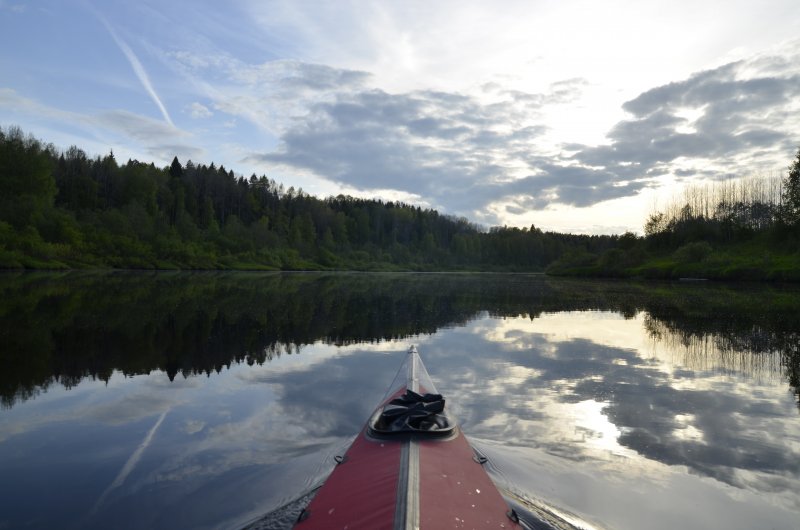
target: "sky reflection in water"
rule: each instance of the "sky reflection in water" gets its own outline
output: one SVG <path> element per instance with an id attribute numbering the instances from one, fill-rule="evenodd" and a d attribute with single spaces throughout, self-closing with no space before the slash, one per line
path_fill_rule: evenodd
<path id="1" fill-rule="evenodd" d="M 410 343 L 418 345 L 429 372 L 473 442 L 491 458 L 490 472 L 501 487 L 518 495 L 557 506 L 606 528 L 794 528 L 800 515 L 800 426 L 797 404 L 775 355 L 732 350 L 722 340 L 700 340 L 671 330 L 647 312 L 567 310 L 516 316 L 476 312 L 469 321 L 428 334 L 386 341 L 338 346 L 318 341 L 259 365 L 235 364 L 209 375 L 170 378 L 162 371 L 126 377 L 116 371 L 107 382 L 88 379 L 68 390 L 58 385 L 0 411 L 0 527 L 234 527 L 253 520 L 308 491 L 326 476 L 336 455 L 346 447 L 383 394 Z"/>
<path id="2" fill-rule="evenodd" d="M 690 349 L 677 350 L 651 338 L 644 330 L 644 313 L 626 321 L 620 314 L 601 312 L 568 312 L 542 316 L 538 319 L 480 320 L 428 345 L 430 371 L 443 374 L 440 387 L 449 388 L 451 398 L 459 404 L 466 431 L 498 467 L 495 479 L 506 488 L 543 499 L 581 514 L 586 519 L 613 528 L 752 528 L 761 527 L 794 528 L 800 511 L 800 425 L 794 400 L 779 372 L 755 376 L 721 365 L 694 370 L 696 357 Z M 469 363 L 454 375 L 444 368 L 455 361 L 454 351 L 468 352 Z"/>

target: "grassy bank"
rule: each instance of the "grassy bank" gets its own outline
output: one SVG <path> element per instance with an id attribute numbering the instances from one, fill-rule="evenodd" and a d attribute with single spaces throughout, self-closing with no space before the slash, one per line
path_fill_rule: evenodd
<path id="1" fill-rule="evenodd" d="M 547 273 L 556 276 L 664 279 L 680 279 L 684 278 L 718 280 L 775 281 L 800 281 L 800 252 L 791 248 L 778 248 L 756 241 L 715 248 L 704 242 L 689 243 L 672 252 L 649 253 L 639 250 L 628 252 L 616 249 L 602 256 L 567 257 L 554 263 L 548 268 Z"/>

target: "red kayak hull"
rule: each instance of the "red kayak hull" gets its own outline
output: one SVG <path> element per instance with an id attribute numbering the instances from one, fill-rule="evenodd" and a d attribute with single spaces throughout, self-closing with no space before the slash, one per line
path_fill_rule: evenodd
<path id="1" fill-rule="evenodd" d="M 365 427 L 302 514 L 295 527 L 299 530 L 329 529 L 368 530 L 393 529 L 498 529 L 519 528 L 505 501 L 491 480 L 463 434 L 458 427 L 447 437 L 404 436 L 392 438 L 377 436 Z M 395 396 L 397 391 L 381 405 Z"/>

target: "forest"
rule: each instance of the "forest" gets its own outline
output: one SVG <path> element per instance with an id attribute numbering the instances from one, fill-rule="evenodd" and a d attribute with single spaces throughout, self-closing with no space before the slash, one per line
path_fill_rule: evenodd
<path id="1" fill-rule="evenodd" d="M 92 158 L 75 145 L 64 152 L 14 127 L 0 130 L 0 269 L 68 269 L 72 268 L 298 270 L 524 271 L 568 275 L 670 277 L 695 276 L 729 278 L 800 280 L 800 259 L 797 251 L 800 238 L 800 152 L 787 177 L 721 182 L 716 186 L 686 190 L 686 196 L 644 222 L 644 238 L 631 233 L 597 236 L 547 232 L 534 227 L 481 227 L 467 220 L 408 204 L 342 196 L 318 198 L 262 175 L 238 176 L 229 168 L 174 159 L 167 168 L 135 160 L 119 163 L 112 152 Z"/>
<path id="2" fill-rule="evenodd" d="M 168 168 L 133 160 L 120 164 L 112 153 L 92 159 L 74 145 L 63 152 L 14 128 L 0 131 L 0 268 L 58 269 L 63 268 L 314 270 L 474 270 L 541 271 L 565 252 L 602 252 L 617 245 L 617 236 L 585 236 L 543 232 L 533 227 L 529 229 L 498 227 L 485 230 L 465 220 L 407 204 L 340 196 L 319 199 L 263 176 L 242 177 L 222 166 L 180 162 L 176 157 Z"/>

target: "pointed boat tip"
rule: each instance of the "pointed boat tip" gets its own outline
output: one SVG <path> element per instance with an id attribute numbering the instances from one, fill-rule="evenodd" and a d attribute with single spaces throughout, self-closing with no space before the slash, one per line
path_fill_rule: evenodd
<path id="1" fill-rule="evenodd" d="M 411 345 L 408 350 L 408 354 L 418 354 L 418 351 L 416 345 Z"/>

